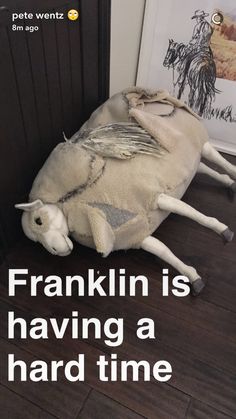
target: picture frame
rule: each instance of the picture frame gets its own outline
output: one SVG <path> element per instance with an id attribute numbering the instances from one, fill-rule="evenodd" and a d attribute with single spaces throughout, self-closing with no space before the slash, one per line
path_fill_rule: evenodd
<path id="1" fill-rule="evenodd" d="M 236 155 L 236 138 L 235 134 L 236 122 L 236 10 L 234 0 L 227 0 L 209 1 L 206 7 L 205 0 L 184 0 L 180 3 L 173 0 L 168 0 L 164 2 L 157 0 L 147 0 L 146 3 L 138 67 L 136 84 L 152 89 L 167 89 L 170 93 L 186 103 L 197 113 L 201 116 L 208 131 L 212 143 L 218 150 L 229 154 Z M 171 62 L 170 52 L 177 55 L 176 62 Z M 174 47 L 174 52 L 169 50 Z"/>

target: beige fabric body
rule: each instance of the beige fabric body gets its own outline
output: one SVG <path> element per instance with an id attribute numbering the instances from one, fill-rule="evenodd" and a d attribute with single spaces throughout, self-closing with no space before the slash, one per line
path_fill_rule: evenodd
<path id="1" fill-rule="evenodd" d="M 208 140 L 208 136 L 198 117 L 186 107 L 183 103 L 172 97 L 166 91 L 146 92 L 141 89 L 132 88 L 113 97 L 92 114 L 90 119 L 83 125 L 82 130 L 113 122 L 122 122 L 135 120 L 163 145 L 166 150 L 164 155 L 157 157 L 140 154 L 129 160 L 121 160 L 109 158 L 105 159 L 83 149 L 82 144 L 69 142 L 57 145 L 36 178 L 30 194 L 30 201 L 39 198 L 45 203 L 57 203 L 61 199 L 59 204 L 67 218 L 70 232 L 76 240 L 85 245 L 95 248 L 106 256 L 112 250 L 139 247 L 143 239 L 154 232 L 163 220 L 167 217 L 168 213 L 157 208 L 158 195 L 163 192 L 180 199 L 183 195 L 196 172 L 199 165 L 203 145 Z M 118 221 L 120 216 L 118 211 L 123 211 L 127 221 L 119 224 L 109 222 L 106 211 L 111 207 L 117 209 Z"/>

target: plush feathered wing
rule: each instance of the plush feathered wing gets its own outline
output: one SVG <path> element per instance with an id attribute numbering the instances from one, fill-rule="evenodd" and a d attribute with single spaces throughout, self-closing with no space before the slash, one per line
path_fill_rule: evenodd
<path id="1" fill-rule="evenodd" d="M 106 125 L 93 129 L 89 129 L 75 135 L 70 140 L 72 143 L 81 143 L 82 147 L 95 153 L 103 157 L 109 158 L 126 159 L 132 158 L 137 154 L 145 154 L 159 157 L 167 151 L 163 146 L 146 131 L 136 123 L 114 123 Z"/>

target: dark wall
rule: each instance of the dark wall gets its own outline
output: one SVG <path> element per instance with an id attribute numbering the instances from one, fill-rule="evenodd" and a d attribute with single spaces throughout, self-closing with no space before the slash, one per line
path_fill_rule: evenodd
<path id="1" fill-rule="evenodd" d="M 50 152 L 58 142 L 63 141 L 62 131 L 69 137 L 77 131 L 93 110 L 108 97 L 109 67 L 110 11 L 110 0 L 83 0 L 66 2 L 62 0 L 34 1 L 30 0 L 6 1 L 0 6 L 0 246 L 2 253 L 16 240 L 20 233 L 20 214 L 14 208 L 14 203 L 26 200 L 34 177 Z M 65 20 L 18 20 L 13 23 L 11 19 L 12 12 L 26 12 L 44 11 L 65 13 Z M 12 24 L 33 26 L 38 24 L 39 28 L 38 32 L 12 31 Z M 80 15 L 78 20 L 74 22 L 67 19 L 67 11 L 72 8 L 79 10 Z"/>

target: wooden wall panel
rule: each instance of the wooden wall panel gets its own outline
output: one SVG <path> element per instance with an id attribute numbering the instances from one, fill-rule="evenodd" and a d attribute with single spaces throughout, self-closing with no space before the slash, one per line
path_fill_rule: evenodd
<path id="1" fill-rule="evenodd" d="M 14 203 L 26 200 L 34 177 L 54 146 L 63 139 L 62 131 L 69 137 L 80 128 L 81 124 L 87 119 L 92 111 L 108 97 L 109 75 L 110 8 L 110 0 L 73 0 L 69 2 L 62 0 L 35 1 L 23 0 L 6 0 L 0 9 L 0 110 L 1 114 L 0 131 L 0 248 L 5 249 L 21 235 L 20 214 L 14 208 Z M 38 32 L 12 31 L 11 12 L 26 12 L 44 11 L 64 13 L 65 20 L 44 20 L 16 21 L 16 25 L 39 25 Z M 67 19 L 67 11 L 71 8 L 78 9 L 80 14 L 78 21 L 72 22 Z"/>

